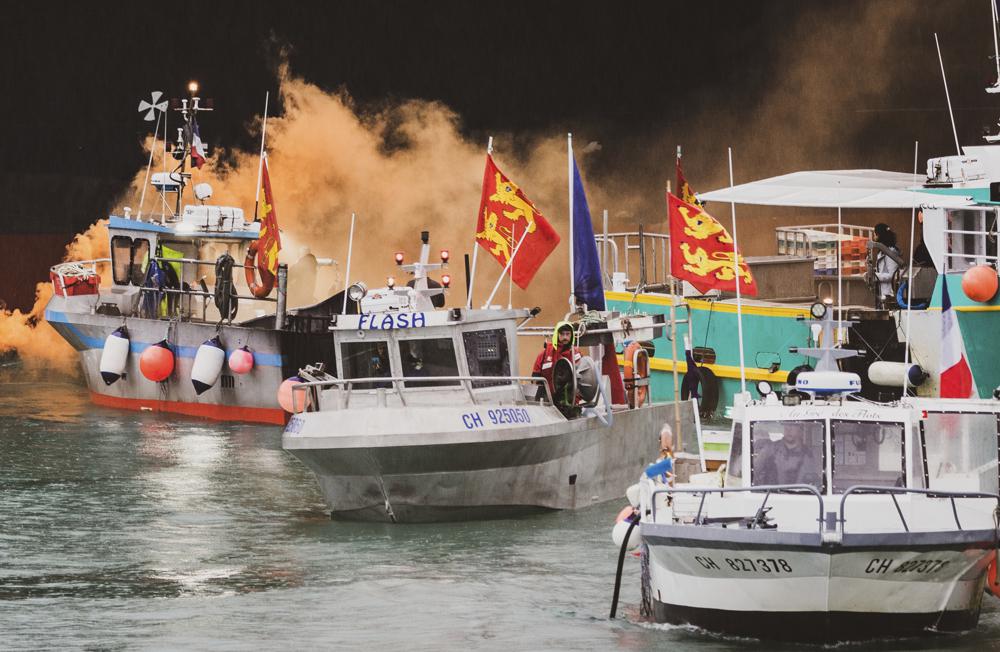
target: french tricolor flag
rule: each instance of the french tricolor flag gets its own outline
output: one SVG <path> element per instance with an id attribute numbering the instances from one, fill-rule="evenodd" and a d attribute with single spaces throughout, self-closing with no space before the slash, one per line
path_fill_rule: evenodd
<path id="1" fill-rule="evenodd" d="M 201 169 L 205 162 L 206 158 L 206 152 L 205 147 L 201 139 L 197 122 L 194 122 L 193 127 L 193 135 L 191 145 L 191 153 L 192 163 L 196 168 Z"/>
<path id="2" fill-rule="evenodd" d="M 951 303 L 948 290 L 947 278 L 943 277 L 941 305 L 942 311 L 942 335 L 940 389 L 940 398 L 968 398 L 975 397 L 973 380 L 971 370 L 964 355 L 964 347 L 961 333 L 956 313 Z"/>

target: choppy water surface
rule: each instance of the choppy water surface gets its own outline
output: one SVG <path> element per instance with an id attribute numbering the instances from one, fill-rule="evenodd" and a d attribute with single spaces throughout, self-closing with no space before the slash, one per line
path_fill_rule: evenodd
<path id="1" fill-rule="evenodd" d="M 720 638 L 691 630 L 638 623 L 638 562 L 628 559 L 623 594 L 624 619 L 607 620 L 617 557 L 608 530 L 623 501 L 572 513 L 550 513 L 516 520 L 438 525 L 380 525 L 330 522 L 311 473 L 280 449 L 280 431 L 274 427 L 212 422 L 102 409 L 90 405 L 82 388 L 66 383 L 17 383 L 4 379 L 0 392 L 0 646 L 5 649 L 58 647 L 240 649 L 294 645 L 299 648 L 431 650 L 716 650 L 758 647 L 756 642 Z M 1000 603 L 988 597 L 978 632 L 926 641 L 895 641 L 866 646 L 875 649 L 1000 649 Z"/>

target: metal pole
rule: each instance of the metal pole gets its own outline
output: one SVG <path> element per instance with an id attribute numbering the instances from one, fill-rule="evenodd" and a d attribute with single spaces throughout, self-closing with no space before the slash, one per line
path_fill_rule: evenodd
<path id="1" fill-rule="evenodd" d="M 568 175 L 568 205 L 569 227 L 569 269 L 570 291 L 568 300 L 570 312 L 575 311 L 575 281 L 574 258 L 574 177 L 574 167 L 572 143 L 572 133 L 567 133 L 568 153 L 567 163 Z"/>
<path id="2" fill-rule="evenodd" d="M 916 195 L 913 194 L 913 206 L 911 212 L 911 225 L 909 255 L 907 291 L 906 330 L 905 334 L 903 384 L 903 396 L 906 396 L 908 384 L 908 373 L 910 357 L 910 348 L 909 350 L 912 303 L 914 240 L 916 236 Z M 918 154 L 919 142 L 915 140 L 914 163 L 914 179 L 917 179 Z M 941 280 L 946 283 L 946 278 Z"/>
<path id="3" fill-rule="evenodd" d="M 502 283 L 504 274 L 506 274 L 511 267 L 512 263 L 518 252 L 528 233 L 527 228 L 525 230 L 512 254 L 500 276 L 484 306 L 484 308 L 490 305 L 501 283 Z"/>
<path id="4" fill-rule="evenodd" d="M 287 281 L 288 277 L 287 270 L 287 264 L 282 263 L 278 265 L 277 276 L 277 301 L 275 321 L 275 326 L 276 330 L 284 329 L 286 312 L 287 290 Z"/>
<path id="5" fill-rule="evenodd" d="M 934 33 L 941 72 L 945 90 L 951 124 L 956 147 L 957 154 L 961 157 L 962 153 L 959 143 L 950 98 L 944 67 L 937 32 Z"/>
<path id="6" fill-rule="evenodd" d="M 842 229 L 842 208 L 838 206 L 837 214 L 838 224 L 837 259 L 838 301 L 838 322 L 843 319 L 842 282 L 842 257 L 841 253 L 843 244 L 842 239 L 843 230 Z M 838 323 L 835 340 L 839 343 L 843 343 L 843 330 L 842 325 Z"/>
<path id="7" fill-rule="evenodd" d="M 350 276 L 352 257 L 353 235 L 354 235 L 355 219 L 356 214 L 352 212 L 349 239 L 349 244 L 344 284 L 344 296 L 342 304 L 342 315 L 346 315 L 348 298 L 347 291 L 351 284 L 350 280 Z"/>
<path id="8" fill-rule="evenodd" d="M 265 98 L 265 104 L 262 125 L 261 144 L 259 158 L 258 174 L 256 183 L 254 220 L 256 221 L 259 202 L 259 198 L 262 176 L 266 131 L 266 125 L 268 112 L 269 94 L 267 90 Z"/>
<path id="9" fill-rule="evenodd" d="M 746 375 L 745 370 L 741 303 L 739 255 L 736 222 L 735 202 L 731 202 L 732 226 L 732 234 L 734 246 L 734 259 L 733 263 L 734 267 L 737 307 L 737 316 L 739 351 L 741 389 L 741 393 L 745 395 L 746 389 Z M 730 188 L 734 188 L 734 182 L 731 147 L 728 147 L 728 154 Z"/>
<path id="10" fill-rule="evenodd" d="M 679 378 L 676 341 L 677 340 L 676 313 L 677 290 L 676 281 L 671 272 L 669 279 L 669 291 L 671 299 L 670 308 L 671 330 L 671 340 L 673 363 L 672 377 L 674 400 L 674 420 L 675 450 L 683 451 L 683 442 L 680 417 L 680 382 Z M 670 233 L 670 218 L 668 209 L 665 232 Z M 671 182 L 668 178 L 666 186 L 668 196 L 671 192 Z M 672 255 L 672 251 L 668 248 L 668 258 Z M 681 150 L 678 146 L 678 158 Z M 687 329 L 690 334 L 690 322 Z"/>
<path id="11" fill-rule="evenodd" d="M 477 263 L 479 247 L 478 241 L 474 233 L 473 248 L 473 253 L 471 273 L 466 308 L 471 310 L 472 304 L 472 299 L 475 279 L 477 268 Z M 488 140 L 487 149 L 487 154 L 488 158 L 492 154 L 493 148 L 493 138 L 491 135 Z M 477 225 L 478 223 L 479 216 L 477 216 Z"/>
<path id="12" fill-rule="evenodd" d="M 602 286 L 607 287 L 605 280 L 611 276 L 607 273 L 607 260 L 608 238 L 608 210 L 604 208 L 603 215 L 603 230 L 602 253 L 602 259 L 601 263 L 603 275 L 602 280 Z"/>

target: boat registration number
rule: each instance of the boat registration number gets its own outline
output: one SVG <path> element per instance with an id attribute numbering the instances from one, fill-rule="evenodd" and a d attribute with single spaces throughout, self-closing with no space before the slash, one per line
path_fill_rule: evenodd
<path id="1" fill-rule="evenodd" d="M 492 425 L 531 423 L 531 416 L 527 409 L 521 408 L 499 408 L 486 411 L 486 420 L 480 412 L 466 413 L 462 415 L 462 420 L 466 429 L 476 429 L 484 427 L 487 421 Z"/>
<path id="2" fill-rule="evenodd" d="M 792 573 L 792 568 L 787 560 L 780 558 L 723 558 L 723 563 L 735 571 L 768 574 Z M 708 570 L 722 570 L 721 566 L 715 559 L 705 556 L 695 556 L 695 561 L 704 568 Z"/>

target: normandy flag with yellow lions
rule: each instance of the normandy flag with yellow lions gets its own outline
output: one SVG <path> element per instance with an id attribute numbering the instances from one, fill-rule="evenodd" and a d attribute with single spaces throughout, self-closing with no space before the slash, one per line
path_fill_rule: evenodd
<path id="1" fill-rule="evenodd" d="M 266 271 L 273 275 L 277 275 L 278 263 L 278 255 L 281 248 L 280 236 L 268 170 L 268 161 L 266 153 L 262 160 L 261 177 L 261 188 L 264 199 L 260 211 L 260 219 L 261 223 L 257 251 L 257 267 L 262 272 Z"/>
<path id="2" fill-rule="evenodd" d="M 701 207 L 686 202 L 668 192 L 668 201 L 671 248 L 671 274 L 676 278 L 690 282 L 699 292 L 705 293 L 712 289 L 731 292 L 736 292 L 736 274 L 734 268 L 734 242 L 727 230 Z M 739 289 L 742 295 L 755 296 L 759 293 L 757 285 L 743 256 L 739 254 L 737 267 L 739 271 Z"/>
<path id="3" fill-rule="evenodd" d="M 543 262 L 560 242 L 559 236 L 550 224 L 518 187 L 497 168 L 490 154 L 487 155 L 478 219 L 475 237 L 477 242 L 493 256 L 501 266 L 506 267 L 513 255 L 514 259 L 509 272 L 514 283 L 523 289 L 527 287 Z"/>

